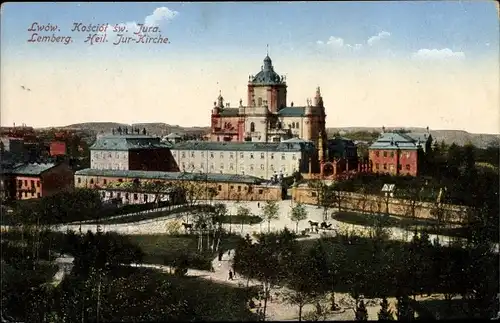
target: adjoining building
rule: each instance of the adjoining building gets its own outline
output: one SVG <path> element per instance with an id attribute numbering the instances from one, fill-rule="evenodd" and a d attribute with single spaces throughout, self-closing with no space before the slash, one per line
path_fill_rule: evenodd
<path id="1" fill-rule="evenodd" d="M 91 157 L 90 165 L 92 169 L 132 170 L 165 171 L 178 171 L 177 166 L 168 146 L 160 141 L 160 138 L 141 134 L 119 134 L 115 135 L 107 135 L 97 138 L 95 143 L 90 147 Z"/>
<path id="2" fill-rule="evenodd" d="M 278 143 L 236 142 L 213 142 L 199 141 L 181 142 L 171 146 L 172 153 L 181 171 L 196 173 L 215 173 L 248 175 L 258 177 L 262 179 L 269 179 L 276 176 L 290 177 L 296 172 L 308 172 L 310 159 L 317 159 L 317 152 L 314 144 L 310 141 L 293 138 Z"/>
<path id="3" fill-rule="evenodd" d="M 214 103 L 211 116 L 211 141 L 225 141 L 240 142 L 244 141 L 261 142 L 277 142 L 294 137 L 310 141 L 316 144 L 320 136 L 325 136 L 325 125 L 326 115 L 319 86 L 317 89 L 314 101 L 308 98 L 306 106 L 294 106 L 293 102 L 287 105 L 287 89 L 286 78 L 276 73 L 270 57 L 266 56 L 260 71 L 254 76 L 249 76 L 246 104 L 240 99 L 239 106 L 235 107 L 225 103 L 221 93 Z"/>
<path id="4" fill-rule="evenodd" d="M 17 164 L 3 169 L 0 180 L 0 186 L 2 190 L 3 199 L 13 199 L 22 200 L 35 198 L 39 198 L 52 195 L 63 191 L 72 190 L 74 186 L 73 183 L 73 172 L 69 166 L 65 163 L 56 164 L 50 163 Z"/>
<path id="5" fill-rule="evenodd" d="M 427 133 L 395 132 L 383 132 L 380 136 L 369 148 L 369 158 L 373 167 L 372 171 L 378 173 L 385 173 L 393 175 L 405 175 L 416 176 L 421 172 L 425 162 L 425 154 L 430 151 L 432 142 L 432 137 L 427 128 Z"/>
<path id="6" fill-rule="evenodd" d="M 139 199 L 142 192 L 142 202 L 144 202 L 144 192 L 148 190 L 149 184 L 157 182 L 189 190 L 186 194 L 193 196 L 193 194 L 200 200 L 279 200 L 283 198 L 285 189 L 280 185 L 273 185 L 259 178 L 247 175 L 202 173 L 148 171 L 128 170 L 92 169 L 83 169 L 75 173 L 75 186 L 78 188 L 91 188 L 100 190 L 113 187 L 113 183 L 120 182 L 133 182 L 137 190 L 129 195 L 129 199 Z M 149 189 L 148 193 L 153 194 L 153 190 Z M 146 197 L 146 202 L 150 200 L 150 197 Z"/>

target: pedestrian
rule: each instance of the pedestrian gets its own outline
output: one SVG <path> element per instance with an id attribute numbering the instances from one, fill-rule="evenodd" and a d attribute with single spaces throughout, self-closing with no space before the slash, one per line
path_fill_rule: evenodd
<path id="1" fill-rule="evenodd" d="M 221 261 L 222 261 L 223 253 L 221 250 L 218 255 L 218 260 Z"/>
<path id="2" fill-rule="evenodd" d="M 234 269 L 234 265 L 235 264 L 231 265 L 233 276 L 235 279 L 236 277 L 236 271 Z"/>
<path id="3" fill-rule="evenodd" d="M 229 272 L 229 280 L 233 280 L 233 274 L 231 270 Z"/>
<path id="4" fill-rule="evenodd" d="M 229 258 L 231 254 L 231 250 L 229 250 L 228 252 L 228 256 Z"/>
<path id="5" fill-rule="evenodd" d="M 258 202 L 258 208 L 260 208 L 260 202 Z"/>

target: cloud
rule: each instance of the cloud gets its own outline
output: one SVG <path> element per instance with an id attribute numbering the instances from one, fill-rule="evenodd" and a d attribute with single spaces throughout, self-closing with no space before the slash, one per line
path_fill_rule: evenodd
<path id="1" fill-rule="evenodd" d="M 370 46 L 372 46 L 383 39 L 387 38 L 391 36 L 391 33 L 390 33 L 386 31 L 381 31 L 383 32 L 380 32 L 376 35 L 371 37 L 367 40 L 367 44 Z"/>
<path id="2" fill-rule="evenodd" d="M 146 27 L 157 27 L 161 24 L 172 20 L 179 15 L 179 12 L 170 9 L 166 7 L 159 7 L 154 10 L 152 14 L 146 17 L 143 23 L 134 22 L 130 22 L 114 24 L 108 24 L 107 34 L 112 33 L 114 27 L 116 26 L 121 27 L 125 27 L 126 32 L 121 32 L 124 34 L 129 34 L 134 33 L 140 31 L 140 25 L 144 25 Z"/>
<path id="3" fill-rule="evenodd" d="M 362 44 L 356 44 L 352 45 L 345 42 L 343 38 L 332 36 L 330 36 L 328 40 L 326 42 L 319 40 L 315 43 L 320 46 L 329 46 L 329 47 L 337 49 L 346 48 L 354 50 L 358 50 L 362 48 Z"/>
<path id="4" fill-rule="evenodd" d="M 454 52 L 448 48 L 442 49 L 421 49 L 416 52 L 412 54 L 412 58 L 420 60 L 460 60 L 465 58 L 465 52 Z"/>

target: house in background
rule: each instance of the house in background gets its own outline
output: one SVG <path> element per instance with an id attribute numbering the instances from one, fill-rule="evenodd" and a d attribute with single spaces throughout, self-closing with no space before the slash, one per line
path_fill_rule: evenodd
<path id="1" fill-rule="evenodd" d="M 416 176 L 421 173 L 425 164 L 426 154 L 430 151 L 432 142 L 432 136 L 428 133 L 414 133 L 394 131 L 392 132 L 383 132 L 380 136 L 369 148 L 369 159 L 373 166 L 372 171 L 378 173 L 384 173 L 394 175 L 405 175 Z"/>
<path id="2" fill-rule="evenodd" d="M 12 198 L 20 200 L 45 197 L 58 193 L 62 191 L 71 190 L 74 188 L 74 174 L 70 167 L 65 163 L 56 164 L 48 163 L 30 163 L 15 166 L 8 170 L 4 176 L 13 184 L 12 191 Z"/>

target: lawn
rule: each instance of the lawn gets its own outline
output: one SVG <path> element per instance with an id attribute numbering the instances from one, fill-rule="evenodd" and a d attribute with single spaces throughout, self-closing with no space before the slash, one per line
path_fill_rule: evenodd
<path id="1" fill-rule="evenodd" d="M 227 216 L 221 217 L 221 223 L 225 223 L 240 224 L 241 226 L 242 222 L 247 225 L 260 224 L 263 220 L 261 217 L 257 216 L 245 216 L 233 215 L 231 216 Z"/>
<path id="2" fill-rule="evenodd" d="M 187 266 L 190 268 L 205 270 L 210 270 L 212 260 L 216 257 L 216 253 L 206 250 L 206 235 L 203 240 L 205 251 L 198 253 L 198 240 L 199 238 L 197 234 L 186 234 L 182 235 L 131 235 L 127 237 L 131 242 L 138 245 L 145 253 L 144 263 L 172 265 L 181 258 L 186 257 L 188 262 Z M 235 247 L 237 242 L 241 237 L 234 235 L 226 236 L 220 243 L 219 249 L 224 251 L 229 250 Z"/>
<path id="3" fill-rule="evenodd" d="M 199 205 L 191 206 L 185 205 L 183 206 L 179 206 L 169 210 L 142 213 L 118 218 L 106 219 L 100 221 L 101 224 L 118 224 L 131 223 L 159 218 L 175 214 L 180 214 L 188 212 L 192 213 L 197 211 L 201 209 L 207 205 Z M 91 222 L 87 224 L 94 224 L 98 222 Z"/>
<path id="4" fill-rule="evenodd" d="M 464 229 L 460 227 L 458 228 L 441 228 L 439 231 L 436 227 L 436 221 L 428 219 L 416 219 L 392 216 L 382 215 L 367 214 L 355 212 L 343 211 L 332 214 L 332 219 L 342 222 L 350 224 L 366 226 L 374 226 L 376 222 L 385 227 L 395 227 L 410 230 L 416 227 L 421 231 L 424 231 L 430 234 L 438 234 L 457 237 L 464 237 L 466 233 Z"/>

